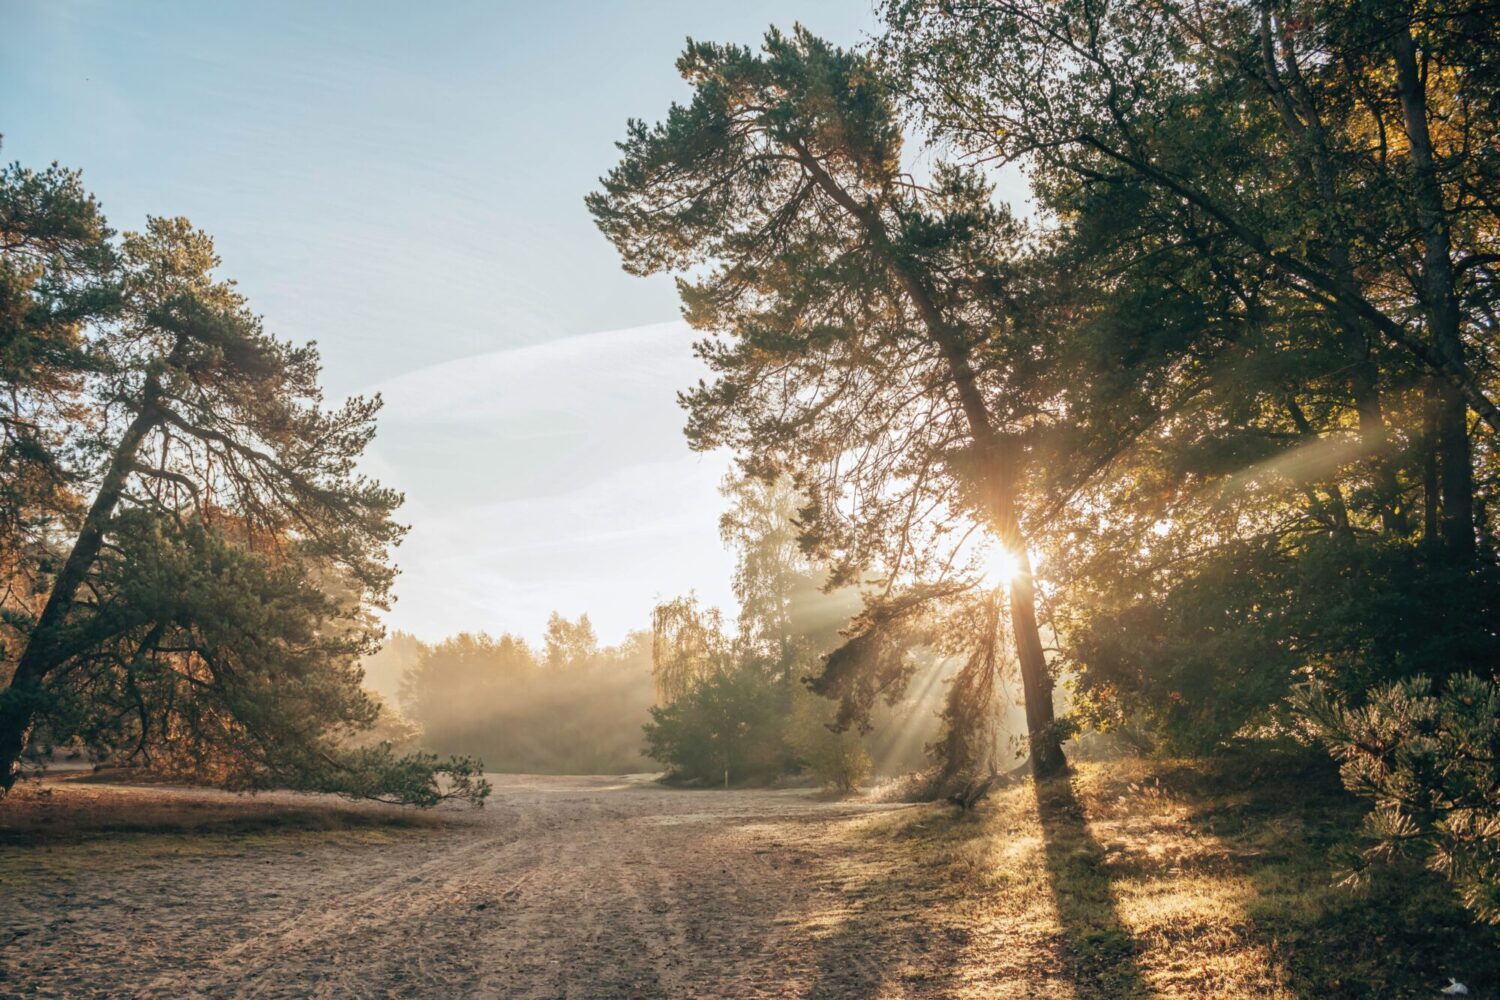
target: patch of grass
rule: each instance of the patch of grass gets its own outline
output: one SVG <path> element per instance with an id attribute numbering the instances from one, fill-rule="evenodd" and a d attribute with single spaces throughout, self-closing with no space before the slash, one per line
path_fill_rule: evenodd
<path id="1" fill-rule="evenodd" d="M 860 911 L 850 916 L 849 939 L 876 935 L 885 915 L 916 907 L 951 947 L 935 961 L 948 988 L 957 993 L 1041 994 L 1068 989 L 1078 996 L 1431 997 L 1454 976 L 1476 996 L 1500 995 L 1500 932 L 1473 924 L 1444 881 L 1413 862 L 1383 869 L 1368 892 L 1335 886 L 1343 855 L 1356 849 L 1364 805 L 1343 792 L 1329 763 L 1311 755 L 1259 751 L 1211 761 L 1118 761 L 1082 763 L 1069 778 L 1006 788 L 969 815 L 936 804 L 884 815 L 851 827 L 856 848 L 882 860 L 859 886 Z"/>
<path id="2" fill-rule="evenodd" d="M 133 864 L 158 862 L 174 858 L 224 856 L 264 849 L 303 849 L 317 844 L 368 845 L 439 828 L 450 822 L 446 816 L 372 804 L 346 803 L 319 797 L 282 795 L 261 797 L 168 786 L 139 787 L 67 781 L 19 783 L 0 803 L 0 884 L 8 886 L 39 879 L 67 880 L 96 866 L 113 864 L 125 856 Z"/>

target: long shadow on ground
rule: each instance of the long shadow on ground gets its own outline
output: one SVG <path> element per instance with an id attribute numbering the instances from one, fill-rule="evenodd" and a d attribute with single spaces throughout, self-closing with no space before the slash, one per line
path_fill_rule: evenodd
<path id="1" fill-rule="evenodd" d="M 832 932 L 816 940 L 816 978 L 806 996 L 868 998 L 883 995 L 1037 995 L 1058 990 L 1079 998 L 1129 998 L 1148 994 L 1136 957 L 1138 948 L 1119 917 L 1110 880 L 1101 863 L 1105 853 L 1092 834 L 1069 777 L 1043 783 L 1035 793 L 1042 848 L 1029 863 L 999 862 L 992 852 L 1012 845 L 996 837 L 990 817 L 932 806 L 863 843 L 849 843 L 850 857 L 836 878 L 842 887 L 847 911 Z M 862 853 L 863 877 L 848 877 Z M 995 920 L 997 910 L 1015 919 Z"/>
<path id="2" fill-rule="evenodd" d="M 1103 867 L 1105 852 L 1092 833 L 1069 774 L 1036 784 L 1036 800 L 1051 893 L 1064 939 L 1064 963 L 1080 994 L 1127 998 L 1148 994 L 1136 956 L 1139 946 L 1121 923 L 1111 882 Z"/>

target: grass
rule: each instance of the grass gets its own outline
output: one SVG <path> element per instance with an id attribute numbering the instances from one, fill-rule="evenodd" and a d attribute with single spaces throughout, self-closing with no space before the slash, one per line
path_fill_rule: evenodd
<path id="1" fill-rule="evenodd" d="M 1318 757 L 1262 754 L 1209 762 L 1124 760 L 1080 764 L 1073 775 L 1037 786 L 1029 781 L 1002 790 L 969 815 L 945 806 L 926 806 L 865 819 L 854 825 L 843 861 L 849 910 L 825 935 L 824 946 L 838 952 L 869 946 L 919 919 L 928 938 L 907 961 L 891 953 L 889 977 L 962 996 L 1432 997 L 1455 976 L 1476 996 L 1500 995 L 1500 932 L 1473 924 L 1443 880 L 1413 861 L 1380 870 L 1367 892 L 1336 886 L 1342 856 L 1356 848 L 1364 806 L 1343 792 L 1329 763 Z"/>
<path id="2" fill-rule="evenodd" d="M 173 858 L 227 856 L 265 847 L 301 848 L 321 843 L 360 845 L 385 843 L 397 838 L 443 827 L 446 817 L 404 809 L 310 797 L 236 795 L 196 789 L 102 785 L 76 779 L 44 782 L 22 782 L 0 801 L 0 891 L 36 880 L 67 880 L 123 855 L 135 862 L 165 861 Z"/>

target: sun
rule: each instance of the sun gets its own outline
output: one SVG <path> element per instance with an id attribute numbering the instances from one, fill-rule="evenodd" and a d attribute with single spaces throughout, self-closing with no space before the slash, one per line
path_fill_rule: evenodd
<path id="1" fill-rule="evenodd" d="M 981 566 L 983 577 L 988 586 L 995 588 L 1008 586 L 1020 569 L 1020 563 L 1016 555 L 997 543 L 989 548 L 982 559 Z"/>

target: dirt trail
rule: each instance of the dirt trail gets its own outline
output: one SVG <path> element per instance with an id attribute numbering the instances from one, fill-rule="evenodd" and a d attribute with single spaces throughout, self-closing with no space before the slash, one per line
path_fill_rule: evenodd
<path id="1" fill-rule="evenodd" d="M 940 962 L 895 924 L 886 943 L 850 937 L 861 905 L 849 888 L 862 880 L 859 853 L 842 834 L 890 806 L 817 802 L 805 792 L 684 792 L 630 779 L 496 776 L 494 794 L 484 811 L 453 811 L 450 823 L 359 846 L 310 839 L 249 841 L 243 850 L 197 856 L 133 856 L 127 843 L 69 879 L 0 887 L 0 996 L 343 997 L 395 996 L 618 997 L 906 996 L 915 980 L 893 981 L 905 962 Z M 202 796 L 214 793 L 156 788 L 151 795 Z"/>

